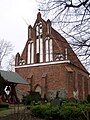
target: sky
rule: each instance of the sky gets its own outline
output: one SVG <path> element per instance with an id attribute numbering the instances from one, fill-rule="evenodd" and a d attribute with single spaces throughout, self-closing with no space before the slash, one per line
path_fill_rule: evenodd
<path id="1" fill-rule="evenodd" d="M 0 0 L 0 39 L 3 39 L 7 41 L 10 41 L 14 47 L 13 46 L 13 50 L 12 54 L 14 55 L 18 52 L 20 52 L 20 54 L 21 54 L 27 40 L 28 36 L 28 25 L 30 25 L 31 23 L 32 27 L 36 19 L 38 11 L 38 2 L 35 0 Z"/>
<path id="2" fill-rule="evenodd" d="M 26 42 L 28 36 L 27 33 L 28 29 L 28 25 L 31 24 L 33 26 L 35 20 L 37 16 L 38 8 L 38 2 L 37 4 L 36 0 L 0 0 L 0 39 L 5 39 L 3 40 L 11 41 L 12 45 L 13 43 L 14 49 L 14 53 L 21 52 Z"/>

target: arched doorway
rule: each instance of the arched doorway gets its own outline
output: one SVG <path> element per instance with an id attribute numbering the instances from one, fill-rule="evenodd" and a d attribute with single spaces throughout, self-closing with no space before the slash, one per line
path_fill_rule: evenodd
<path id="1" fill-rule="evenodd" d="M 41 88 L 38 84 L 35 88 L 35 92 L 39 92 L 41 95 Z"/>

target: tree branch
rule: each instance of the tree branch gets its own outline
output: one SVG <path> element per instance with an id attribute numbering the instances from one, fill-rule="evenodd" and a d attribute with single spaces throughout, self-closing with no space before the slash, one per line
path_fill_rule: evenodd
<path id="1" fill-rule="evenodd" d="M 76 5 L 72 4 L 72 1 L 71 4 L 67 4 L 66 2 L 66 7 L 70 7 L 77 8 L 81 7 L 82 5 L 85 6 L 89 0 L 86 0 L 86 1 L 79 3 L 81 4 Z"/>

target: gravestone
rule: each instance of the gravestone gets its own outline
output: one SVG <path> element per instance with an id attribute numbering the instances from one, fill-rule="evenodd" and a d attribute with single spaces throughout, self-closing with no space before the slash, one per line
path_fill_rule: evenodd
<path id="1" fill-rule="evenodd" d="M 50 105 L 51 103 L 51 107 L 59 107 L 60 108 L 62 104 L 62 100 L 60 99 L 53 99 L 52 101 L 51 99 Z"/>

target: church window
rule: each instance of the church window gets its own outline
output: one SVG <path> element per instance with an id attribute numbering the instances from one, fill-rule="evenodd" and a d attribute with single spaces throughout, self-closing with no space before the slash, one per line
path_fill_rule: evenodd
<path id="1" fill-rule="evenodd" d="M 46 45 L 45 43 L 46 47 L 46 62 L 51 61 L 53 61 L 53 53 L 52 42 L 52 38 L 51 40 L 48 36 L 48 38 L 46 38 Z"/>
<path id="2" fill-rule="evenodd" d="M 29 42 L 28 47 L 28 53 L 27 64 L 30 64 L 30 48 L 31 46 Z"/>
<path id="3" fill-rule="evenodd" d="M 50 61 L 49 60 L 49 53 L 48 44 L 48 40 L 46 40 L 46 62 Z"/>
<path id="4" fill-rule="evenodd" d="M 32 43 L 31 46 L 31 63 L 34 63 L 34 43 Z"/>
<path id="5" fill-rule="evenodd" d="M 40 62 L 39 57 L 40 59 L 40 54 L 38 52 L 36 55 L 36 63 L 39 63 Z"/>
<path id="6" fill-rule="evenodd" d="M 27 60 L 27 64 L 34 63 L 34 44 L 31 40 L 28 44 L 28 49 Z"/>
<path id="7" fill-rule="evenodd" d="M 53 61 L 53 55 L 52 44 L 52 39 L 50 39 L 50 61 Z"/>
<path id="8" fill-rule="evenodd" d="M 41 37 L 40 40 L 40 62 L 43 62 L 43 41 Z"/>
<path id="9" fill-rule="evenodd" d="M 42 32 L 42 23 L 40 21 L 38 24 L 37 22 L 36 29 L 36 62 L 43 62 L 43 45 Z"/>
<path id="10" fill-rule="evenodd" d="M 39 39 L 36 39 L 36 53 L 39 53 Z"/>

